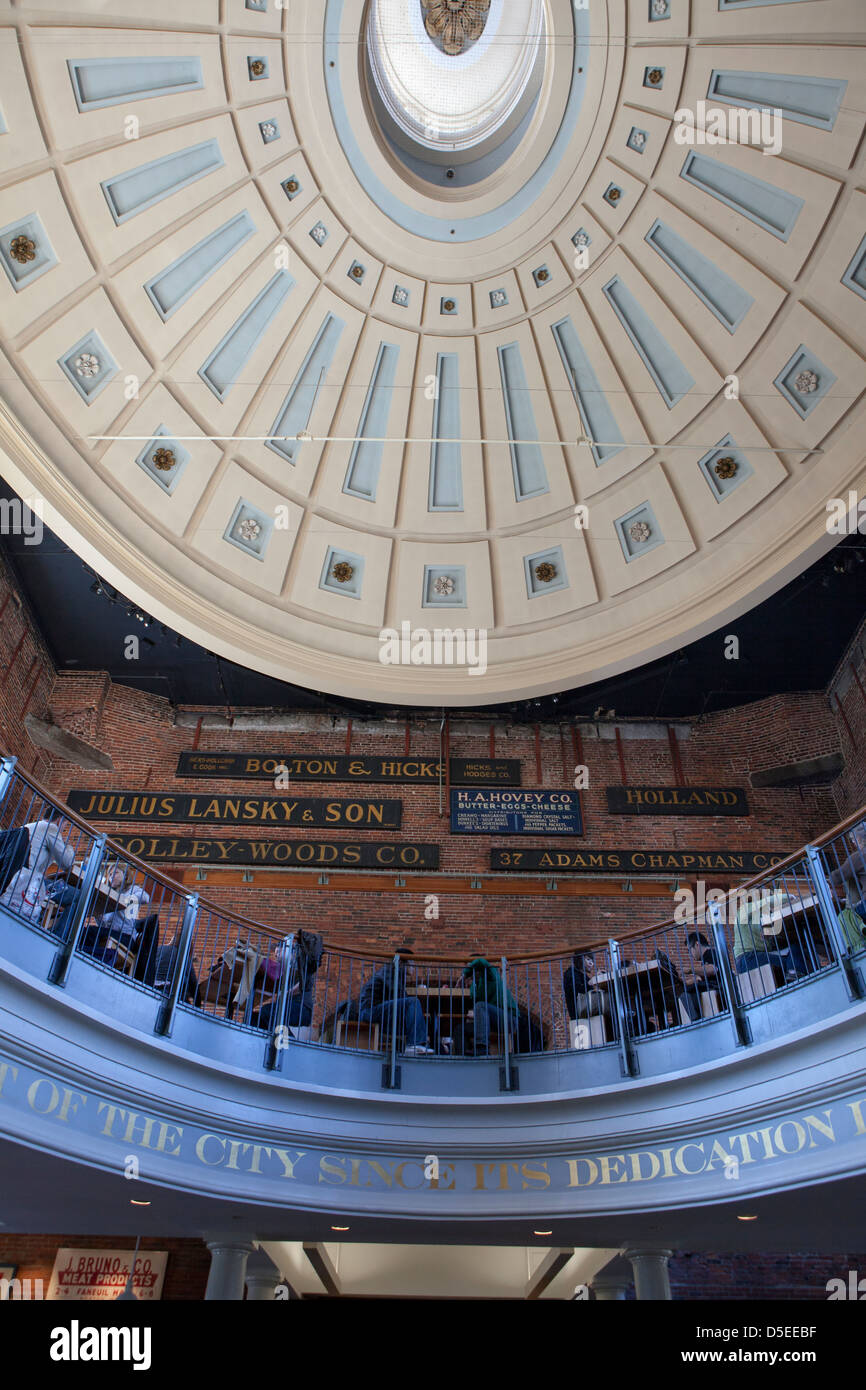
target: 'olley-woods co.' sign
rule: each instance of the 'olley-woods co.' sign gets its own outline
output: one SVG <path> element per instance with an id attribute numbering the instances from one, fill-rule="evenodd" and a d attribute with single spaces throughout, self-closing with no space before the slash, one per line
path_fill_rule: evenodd
<path id="1" fill-rule="evenodd" d="M 90 1161 L 94 1159 L 94 1139 L 102 1150 L 105 1164 L 128 1171 L 131 1154 L 138 1155 L 142 1174 L 232 1196 L 314 1205 L 333 1201 L 336 1189 L 343 1205 L 353 1191 L 383 1198 L 405 1209 L 415 1193 L 423 1204 L 447 1201 L 443 1194 L 461 1194 L 481 1203 L 497 1196 L 518 1206 L 521 1194 L 530 1194 L 534 1210 L 554 1196 L 559 1209 L 568 1192 L 620 1188 L 659 1188 L 689 1183 L 695 1196 L 705 1186 L 740 1177 L 759 1187 L 765 1169 L 770 1184 L 777 1180 L 772 1168 L 794 1163 L 797 1176 L 807 1181 L 811 1167 L 825 1172 L 831 1155 L 835 1169 L 858 1171 L 866 1160 L 866 1094 L 763 1120 L 750 1120 L 747 1127 L 638 1144 L 551 1154 L 511 1154 L 505 1161 L 478 1153 L 468 1158 L 436 1154 L 352 1153 L 343 1145 L 328 1150 L 287 1141 L 285 1137 L 203 1128 L 71 1086 L 60 1080 L 8 1060 L 0 1061 L 0 1121 L 5 1132 L 25 1137 L 35 1128 L 42 1143 L 50 1132 L 72 1157 L 77 1133 Z"/>

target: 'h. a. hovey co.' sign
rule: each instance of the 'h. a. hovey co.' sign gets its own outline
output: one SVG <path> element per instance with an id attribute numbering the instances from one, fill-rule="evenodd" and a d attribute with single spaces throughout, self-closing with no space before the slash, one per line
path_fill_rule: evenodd
<path id="1" fill-rule="evenodd" d="M 402 802 L 394 800 L 332 800 L 307 798 L 224 796 L 72 790 L 67 801 L 71 809 L 89 820 L 227 824 L 250 824 L 339 828 L 400 829 L 402 816 Z"/>
<path id="2" fill-rule="evenodd" d="M 458 833 L 553 835 L 582 835 L 583 830 L 579 795 L 577 791 L 548 789 L 511 791 L 488 788 L 480 789 L 453 790 L 451 794 L 451 832 Z"/>

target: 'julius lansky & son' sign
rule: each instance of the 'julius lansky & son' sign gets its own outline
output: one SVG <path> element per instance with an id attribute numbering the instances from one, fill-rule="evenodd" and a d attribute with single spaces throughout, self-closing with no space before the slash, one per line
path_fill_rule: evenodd
<path id="1" fill-rule="evenodd" d="M 251 824 L 337 828 L 400 829 L 403 802 L 388 800 L 341 800 L 243 797 L 75 790 L 70 793 L 68 801 L 70 808 L 89 820 L 121 820 L 221 824 Z"/>
<path id="2" fill-rule="evenodd" d="M 749 811 L 745 793 L 742 788 L 700 788 L 684 786 L 665 787 L 613 786 L 606 788 L 608 811 L 613 814 L 630 815 L 748 816 Z"/>

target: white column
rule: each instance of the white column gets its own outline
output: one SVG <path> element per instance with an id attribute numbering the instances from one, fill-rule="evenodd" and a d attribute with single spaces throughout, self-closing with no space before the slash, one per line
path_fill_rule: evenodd
<path id="1" fill-rule="evenodd" d="M 625 1275 L 614 1275 L 608 1276 L 601 1274 L 590 1283 L 596 1301 L 625 1301 L 627 1290 L 632 1281 Z"/>
<path id="2" fill-rule="evenodd" d="M 634 1272 L 635 1293 L 638 1300 L 672 1300 L 668 1270 L 668 1261 L 672 1253 L 669 1249 L 627 1249 L 624 1254 L 631 1262 Z"/>
<path id="3" fill-rule="evenodd" d="M 252 1242 L 239 1239 L 217 1239 L 205 1242 L 211 1254 L 211 1262 L 205 1296 L 205 1301 L 218 1300 L 228 1300 L 239 1301 L 243 1300 L 247 1259 L 254 1248 Z"/>
<path id="4" fill-rule="evenodd" d="M 270 1259 L 263 1251 L 257 1250 L 249 1260 L 246 1270 L 246 1279 L 247 1301 L 275 1301 L 275 1289 L 281 1278 L 280 1272 Z"/>

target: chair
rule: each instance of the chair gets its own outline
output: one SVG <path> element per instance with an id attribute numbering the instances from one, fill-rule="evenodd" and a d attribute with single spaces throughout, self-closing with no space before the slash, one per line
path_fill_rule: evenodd
<path id="1" fill-rule="evenodd" d="M 744 1004 L 752 1002 L 776 991 L 777 986 L 774 969 L 771 963 L 766 964 L 738 974 L 737 979 L 741 999 Z"/>
<path id="2" fill-rule="evenodd" d="M 608 1042 L 606 1022 L 603 1015 L 593 1015 L 586 1018 L 569 1020 L 570 1047 L 575 1050 L 583 1050 L 596 1046 L 601 1046 Z"/>
<path id="3" fill-rule="evenodd" d="M 334 1036 L 334 1045 L 354 1048 L 360 1050 L 375 1052 L 379 1052 L 380 1025 L 376 1022 L 364 1021 L 340 1017 L 336 1020 Z"/>

